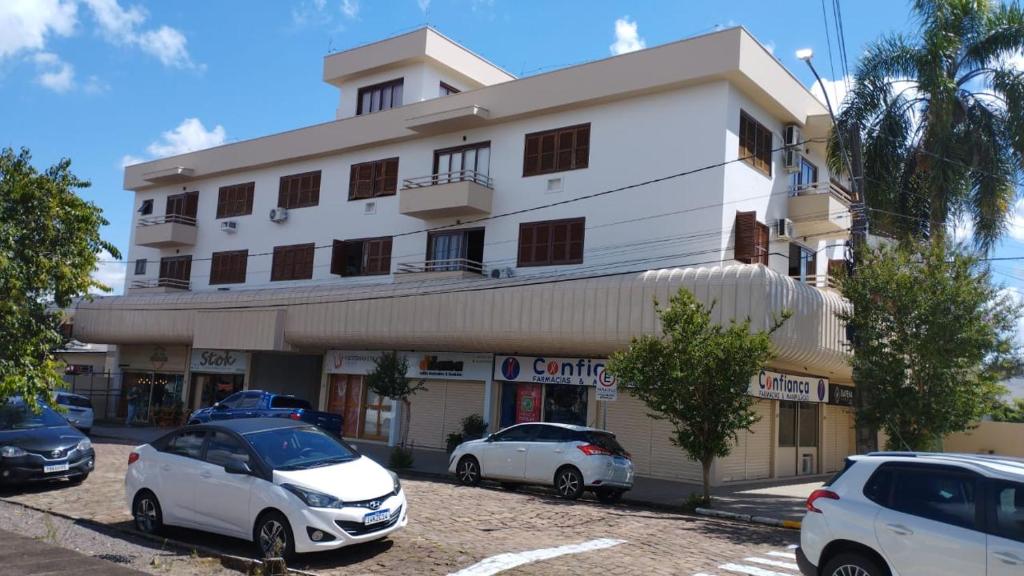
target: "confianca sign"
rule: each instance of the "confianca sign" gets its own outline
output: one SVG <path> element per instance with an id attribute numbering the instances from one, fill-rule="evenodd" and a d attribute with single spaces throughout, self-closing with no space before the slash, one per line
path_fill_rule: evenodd
<path id="1" fill-rule="evenodd" d="M 763 399 L 820 403 L 827 401 L 829 388 L 827 378 L 797 375 L 761 370 L 758 375 L 752 378 L 748 391 L 750 395 Z"/>

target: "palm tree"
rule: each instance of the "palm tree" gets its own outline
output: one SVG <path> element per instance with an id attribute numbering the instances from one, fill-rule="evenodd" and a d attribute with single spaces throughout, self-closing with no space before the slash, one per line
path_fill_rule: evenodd
<path id="1" fill-rule="evenodd" d="M 914 37 L 888 34 L 869 46 L 859 62 L 852 87 L 838 120 L 839 133 L 859 133 L 863 143 L 864 189 L 873 229 L 890 236 L 943 239 L 950 223 L 963 219 L 973 223 L 975 245 L 987 253 L 1005 232 L 1017 197 L 1017 179 L 1024 167 L 1024 14 L 1019 4 L 1003 4 L 995 0 L 913 0 L 912 9 L 921 27 Z M 834 133 L 830 147 L 830 163 L 835 171 L 842 171 L 844 163 Z"/>

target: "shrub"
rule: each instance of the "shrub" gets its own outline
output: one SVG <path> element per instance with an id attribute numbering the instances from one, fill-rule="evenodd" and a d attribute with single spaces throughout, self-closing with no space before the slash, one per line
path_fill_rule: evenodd
<path id="1" fill-rule="evenodd" d="M 407 469 L 413 467 L 414 459 L 411 448 L 405 448 L 401 446 L 395 446 L 390 454 L 388 467 L 392 469 Z"/>
<path id="2" fill-rule="evenodd" d="M 481 438 L 486 434 L 487 428 L 487 424 L 479 414 L 472 414 L 461 420 L 462 430 L 462 437 L 467 440 Z"/>

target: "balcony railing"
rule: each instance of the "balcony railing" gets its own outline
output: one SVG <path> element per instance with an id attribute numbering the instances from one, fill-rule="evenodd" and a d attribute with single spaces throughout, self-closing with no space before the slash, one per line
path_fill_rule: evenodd
<path id="1" fill-rule="evenodd" d="M 175 214 L 168 214 L 160 216 L 150 216 L 138 219 L 137 227 L 144 227 L 165 224 L 180 224 L 192 226 L 196 226 L 196 218 L 190 216 Z"/>
<path id="2" fill-rule="evenodd" d="M 855 201 L 855 197 L 853 193 L 837 182 L 831 180 L 828 182 L 819 182 L 795 188 L 792 192 L 792 196 L 803 196 L 828 193 L 849 204 Z"/>
<path id="3" fill-rule="evenodd" d="M 176 278 L 164 278 L 132 281 L 129 286 L 130 289 L 159 288 L 169 288 L 183 290 L 190 290 L 190 281 Z"/>
<path id="4" fill-rule="evenodd" d="M 411 178 L 403 180 L 403 189 L 414 189 L 465 181 L 472 182 L 488 188 L 493 189 L 493 179 L 486 175 L 473 170 L 461 170 L 457 171 L 447 172 L 424 176 Z"/>
<path id="5" fill-rule="evenodd" d="M 811 286 L 821 289 L 838 289 L 838 285 L 834 276 L 825 274 L 827 275 L 806 275 L 802 277 L 795 275 L 790 277 L 796 281 L 804 283 Z"/>
<path id="6" fill-rule="evenodd" d="M 429 260 L 421 262 L 407 262 L 399 263 L 397 269 L 397 273 L 401 274 L 412 273 L 435 272 L 466 272 L 479 274 L 483 274 L 484 270 L 484 265 L 480 262 L 462 258 L 457 259 L 449 259 Z"/>

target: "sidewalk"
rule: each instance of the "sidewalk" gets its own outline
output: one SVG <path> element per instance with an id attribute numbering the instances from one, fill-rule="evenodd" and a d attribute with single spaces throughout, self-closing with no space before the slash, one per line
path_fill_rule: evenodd
<path id="1" fill-rule="evenodd" d="M 22 536 L 8 531 L 0 530 L 0 564 L 5 574 L 68 576 L 94 575 L 99 576 L 136 576 L 144 573 L 64 548 Z"/>
<path id="2" fill-rule="evenodd" d="M 737 514 L 770 518 L 782 521 L 800 521 L 805 511 L 805 501 L 809 494 L 826 480 L 828 476 L 813 476 L 722 486 L 712 489 L 713 506 L 715 510 Z M 667 480 L 640 477 L 635 480 L 633 489 L 624 495 L 623 501 L 638 504 L 681 509 L 691 494 L 701 494 L 701 485 Z M 98 425 L 91 430 L 94 437 L 139 444 L 156 439 L 171 429 L 163 428 Z M 448 473 L 448 454 L 443 451 L 420 448 L 413 451 L 415 465 L 407 471 L 415 474 L 455 480 Z M 378 443 L 357 441 L 348 441 L 362 453 L 384 466 L 388 465 L 391 447 Z"/>

